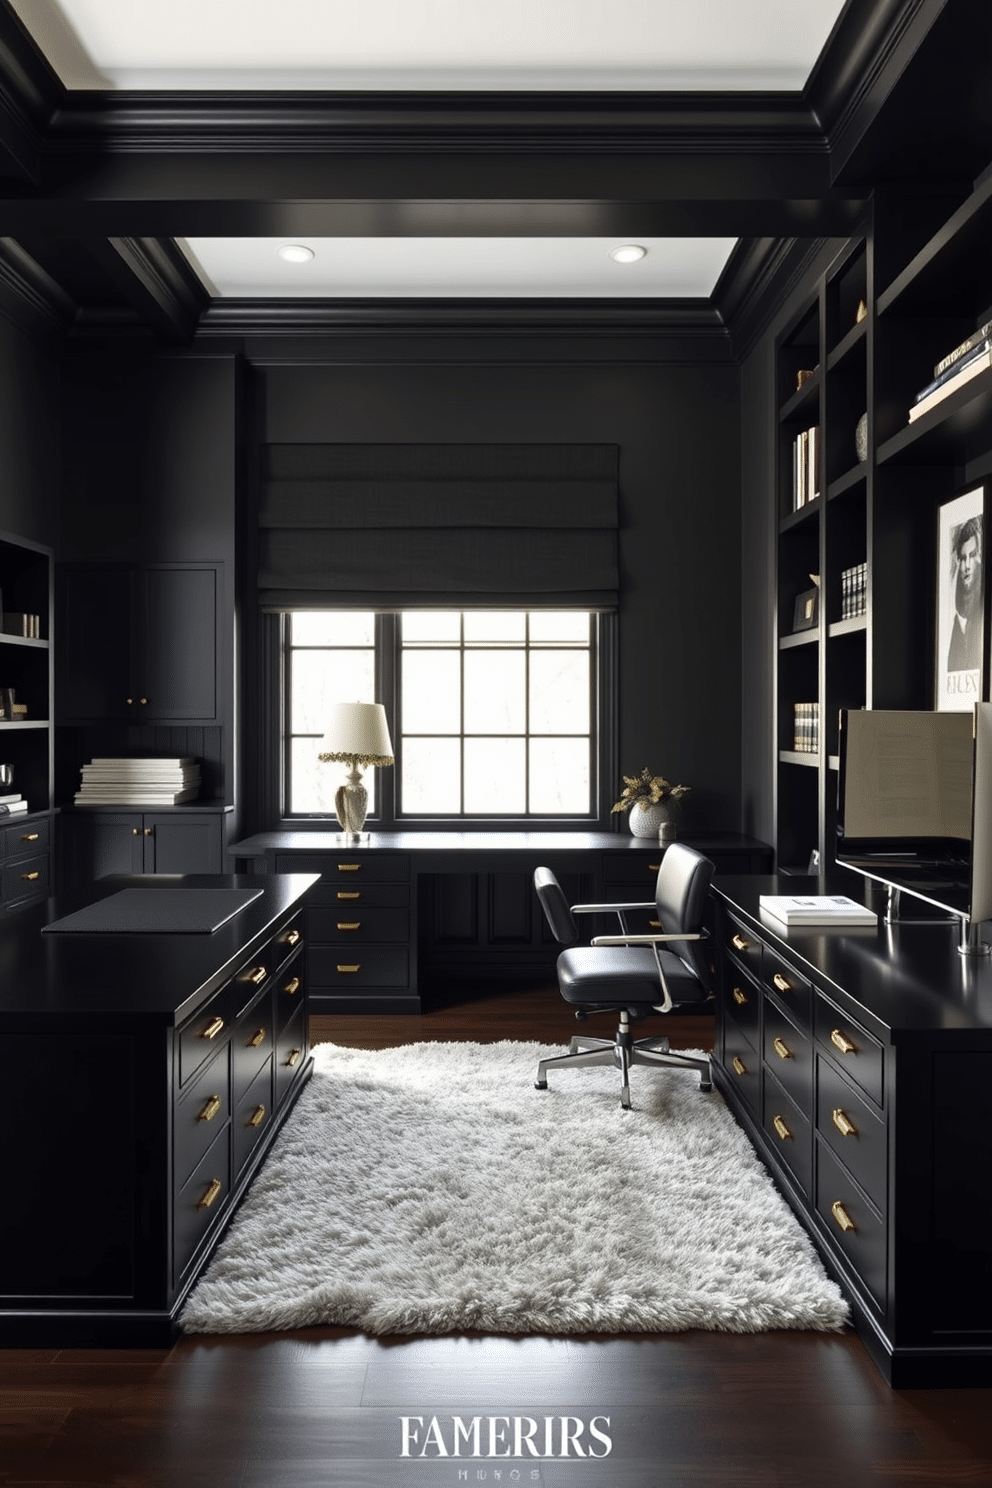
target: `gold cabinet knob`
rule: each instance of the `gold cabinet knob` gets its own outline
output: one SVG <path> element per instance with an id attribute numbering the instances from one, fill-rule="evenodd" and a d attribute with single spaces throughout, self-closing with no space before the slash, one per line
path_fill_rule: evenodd
<path id="1" fill-rule="evenodd" d="M 30 842 L 37 841 L 40 834 L 36 832 L 26 834 L 22 834 L 21 840 L 25 842 Z"/>
<path id="2" fill-rule="evenodd" d="M 218 1178 L 212 1179 L 205 1192 L 197 1202 L 196 1208 L 208 1208 L 212 1205 L 222 1189 L 222 1183 Z"/>
<path id="3" fill-rule="evenodd" d="M 732 992 L 733 999 L 738 1006 L 745 1006 L 748 1002 L 748 997 L 741 987 L 735 986 Z"/>
<path id="4" fill-rule="evenodd" d="M 255 1048 L 260 1047 L 266 1036 L 266 1030 L 259 1027 L 248 1041 L 248 1047 Z"/>
<path id="5" fill-rule="evenodd" d="M 199 1113 L 197 1119 L 199 1121 L 211 1121 L 221 1109 L 222 1101 L 218 1095 L 212 1095 L 207 1101 Z"/>
<path id="6" fill-rule="evenodd" d="M 294 976 L 283 988 L 284 993 L 292 996 L 298 991 L 301 985 L 301 981 L 298 976 Z"/>
<path id="7" fill-rule="evenodd" d="M 742 952 L 749 948 L 749 943 L 744 937 L 736 933 L 732 936 L 731 943 L 735 949 Z"/>
<path id="8" fill-rule="evenodd" d="M 286 1061 L 286 1067 L 293 1068 L 301 1056 L 302 1050 L 298 1048 L 294 1048 L 289 1055 Z"/>
<path id="9" fill-rule="evenodd" d="M 831 1119 L 837 1130 L 845 1137 L 858 1135 L 858 1130 L 856 1126 L 841 1108 L 834 1108 L 831 1113 Z"/>
<path id="10" fill-rule="evenodd" d="M 267 970 L 264 965 L 260 965 L 247 975 L 246 980 L 256 985 L 259 985 L 266 980 Z"/>
<path id="11" fill-rule="evenodd" d="M 246 1125 L 249 1127 L 258 1127 L 264 1118 L 266 1112 L 266 1108 L 264 1104 L 260 1104 L 248 1119 Z"/>
<path id="12" fill-rule="evenodd" d="M 301 932 L 297 929 L 293 928 L 285 937 L 285 942 L 289 947 L 293 947 L 301 940 Z"/>
<path id="13" fill-rule="evenodd" d="M 831 1207 L 831 1214 L 843 1232 L 854 1232 L 857 1228 L 854 1222 L 845 1208 L 842 1202 L 838 1200 L 833 1203 Z"/>
<path id="14" fill-rule="evenodd" d="M 146 706 L 148 703 L 148 697 L 142 697 L 138 699 L 141 706 Z"/>
<path id="15" fill-rule="evenodd" d="M 781 992 L 788 992 L 792 990 L 791 983 L 781 973 L 776 972 L 773 977 L 773 984 L 775 988 Z"/>
<path id="16" fill-rule="evenodd" d="M 739 1057 L 735 1055 L 733 1058 L 732 1063 L 733 1068 L 740 1077 L 747 1073 L 747 1067 Z"/>
<path id="17" fill-rule="evenodd" d="M 773 1038 L 773 1047 L 774 1051 L 779 1058 L 785 1060 L 793 1058 L 792 1052 L 780 1037 Z"/>
<path id="18" fill-rule="evenodd" d="M 147 837 L 153 836 L 153 828 L 147 827 L 143 829 L 143 834 Z"/>
<path id="19" fill-rule="evenodd" d="M 776 1132 L 782 1140 L 791 1139 L 792 1134 L 783 1118 L 779 1114 L 773 1115 L 773 1125 Z"/>
<path id="20" fill-rule="evenodd" d="M 830 1038 L 831 1043 L 841 1052 L 845 1054 L 856 1053 L 857 1049 L 856 1045 L 840 1030 L 835 1028 L 831 1031 Z"/>
<path id="21" fill-rule="evenodd" d="M 21 874 L 22 880 L 32 882 L 37 880 L 40 876 L 40 871 L 37 870 Z"/>
<path id="22" fill-rule="evenodd" d="M 222 1031 L 225 1026 L 224 1019 L 218 1015 L 211 1020 L 201 1032 L 199 1036 L 205 1039 L 212 1040 Z"/>

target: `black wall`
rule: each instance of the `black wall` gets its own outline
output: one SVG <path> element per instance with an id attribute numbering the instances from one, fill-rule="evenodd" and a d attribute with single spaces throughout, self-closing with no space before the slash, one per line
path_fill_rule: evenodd
<path id="1" fill-rule="evenodd" d="M 0 519 L 0 530 L 47 545 L 54 545 L 59 469 L 59 424 L 58 359 L 55 350 L 44 340 L 36 338 L 0 313 Z"/>

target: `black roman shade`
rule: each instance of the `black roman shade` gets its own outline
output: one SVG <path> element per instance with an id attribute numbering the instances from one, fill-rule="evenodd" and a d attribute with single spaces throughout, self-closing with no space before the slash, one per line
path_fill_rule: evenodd
<path id="1" fill-rule="evenodd" d="M 263 608 L 487 608 L 508 605 L 610 610 L 617 605 L 618 446 L 594 444 L 466 444 L 274 444 L 264 447 L 259 512 L 259 596 Z"/>

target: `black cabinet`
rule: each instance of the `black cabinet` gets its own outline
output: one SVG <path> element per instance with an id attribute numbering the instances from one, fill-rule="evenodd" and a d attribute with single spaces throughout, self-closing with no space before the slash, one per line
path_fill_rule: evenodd
<path id="1" fill-rule="evenodd" d="M 66 566 L 59 574 L 59 629 L 63 645 L 57 713 L 61 723 L 121 722 L 159 724 L 211 723 L 218 719 L 219 568 L 215 565 L 174 564 L 141 566 L 103 565 Z"/>
<path id="2" fill-rule="evenodd" d="M 155 812 L 101 811 L 65 813 L 60 820 L 65 884 L 76 887 L 111 873 L 215 873 L 223 869 L 223 811 L 202 809 L 183 810 L 179 808 Z"/>

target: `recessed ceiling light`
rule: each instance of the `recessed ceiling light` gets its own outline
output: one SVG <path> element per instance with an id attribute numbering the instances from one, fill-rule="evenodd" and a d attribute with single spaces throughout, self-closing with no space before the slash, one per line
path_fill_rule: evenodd
<path id="1" fill-rule="evenodd" d="M 305 245 L 295 244 L 286 244 L 277 249 L 277 256 L 284 261 L 292 263 L 304 263 L 314 258 L 314 251 Z"/>
<path id="2" fill-rule="evenodd" d="M 620 263 L 630 263 L 635 262 L 646 256 L 647 249 L 640 245 L 631 244 L 616 247 L 610 250 L 609 257 L 614 261 Z"/>

